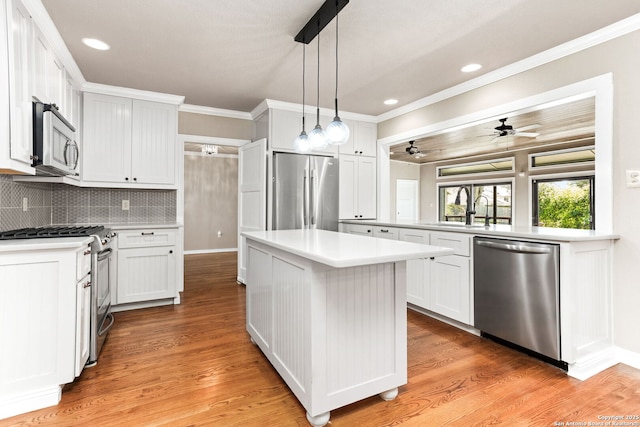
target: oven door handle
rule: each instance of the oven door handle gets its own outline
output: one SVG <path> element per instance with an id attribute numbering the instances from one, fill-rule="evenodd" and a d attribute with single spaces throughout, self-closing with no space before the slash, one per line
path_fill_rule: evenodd
<path id="1" fill-rule="evenodd" d="M 110 256 L 113 251 L 111 248 L 108 248 L 108 249 L 101 251 L 98 255 L 97 261 L 102 261 Z"/>
<path id="2" fill-rule="evenodd" d="M 113 315 L 110 311 L 105 318 L 105 322 L 108 317 L 110 320 L 109 324 L 105 326 L 103 321 L 103 324 L 99 332 L 98 331 L 98 336 L 102 336 L 106 334 L 112 327 L 113 325 L 115 320 Z"/>

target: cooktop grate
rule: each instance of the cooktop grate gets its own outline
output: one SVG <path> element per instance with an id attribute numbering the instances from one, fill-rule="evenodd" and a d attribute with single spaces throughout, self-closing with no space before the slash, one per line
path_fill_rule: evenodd
<path id="1" fill-rule="evenodd" d="M 29 228 L 25 228 L 0 232 L 0 240 L 25 239 L 50 238 L 73 237 L 79 237 L 95 235 L 104 230 L 104 226 L 47 226 L 49 227 Z"/>

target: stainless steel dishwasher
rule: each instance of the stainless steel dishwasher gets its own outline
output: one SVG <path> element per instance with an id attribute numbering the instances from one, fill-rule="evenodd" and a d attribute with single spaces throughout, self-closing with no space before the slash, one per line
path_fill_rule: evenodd
<path id="1" fill-rule="evenodd" d="M 559 263 L 559 245 L 478 237 L 474 237 L 474 326 L 486 334 L 520 346 L 560 362 Z"/>

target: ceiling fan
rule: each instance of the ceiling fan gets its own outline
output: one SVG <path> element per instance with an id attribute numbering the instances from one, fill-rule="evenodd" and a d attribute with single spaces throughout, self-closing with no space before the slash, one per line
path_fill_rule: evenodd
<path id="1" fill-rule="evenodd" d="M 542 127 L 538 124 L 529 125 L 519 128 L 514 129 L 512 125 L 506 124 L 507 118 L 503 118 L 499 119 L 500 125 L 493 128 L 494 130 L 493 134 L 495 135 L 493 142 L 504 136 L 518 136 L 534 138 L 540 135 L 538 132 L 526 132 L 528 131 Z"/>
<path id="2" fill-rule="evenodd" d="M 405 150 L 408 154 L 413 156 L 416 158 L 421 158 L 427 156 L 418 149 L 418 147 L 414 146 L 415 140 L 408 141 L 410 145 Z"/>

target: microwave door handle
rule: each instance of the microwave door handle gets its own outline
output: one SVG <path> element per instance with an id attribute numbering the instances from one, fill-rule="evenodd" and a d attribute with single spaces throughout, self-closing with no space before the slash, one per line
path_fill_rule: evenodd
<path id="1" fill-rule="evenodd" d="M 75 152 L 75 161 L 73 167 L 74 170 L 77 169 L 78 164 L 79 160 L 79 150 L 78 145 L 74 140 L 73 145 Z"/>
<path id="2" fill-rule="evenodd" d="M 67 138 L 67 141 L 66 141 L 63 153 L 64 163 L 67 167 L 69 164 L 67 156 L 68 149 L 70 145 L 70 142 Z"/>

